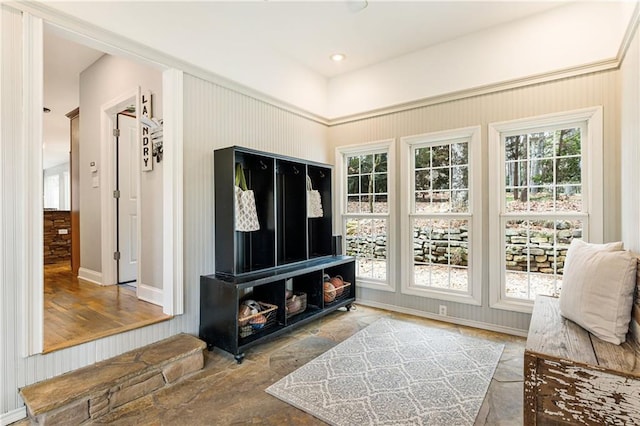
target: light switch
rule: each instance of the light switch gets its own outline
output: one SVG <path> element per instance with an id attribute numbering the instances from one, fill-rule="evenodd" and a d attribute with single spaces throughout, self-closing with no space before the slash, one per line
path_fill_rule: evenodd
<path id="1" fill-rule="evenodd" d="M 99 187 L 99 177 L 96 173 L 96 175 L 92 177 L 92 187 L 95 188 Z"/>

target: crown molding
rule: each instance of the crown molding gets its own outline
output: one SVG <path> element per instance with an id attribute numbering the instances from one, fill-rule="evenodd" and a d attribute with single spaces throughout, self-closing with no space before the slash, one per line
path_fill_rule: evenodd
<path id="1" fill-rule="evenodd" d="M 638 28 L 638 25 L 640 21 L 640 3 L 636 3 L 633 14 L 624 36 L 620 47 L 617 55 L 620 65 L 624 59 Z"/>

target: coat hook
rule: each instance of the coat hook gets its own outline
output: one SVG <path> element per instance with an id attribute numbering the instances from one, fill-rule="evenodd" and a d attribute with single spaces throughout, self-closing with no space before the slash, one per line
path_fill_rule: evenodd
<path id="1" fill-rule="evenodd" d="M 295 166 L 293 166 L 294 173 L 295 175 L 299 174 L 299 171 L 297 167 Z"/>
<path id="2" fill-rule="evenodd" d="M 321 171 L 320 170 L 319 174 L 321 178 L 324 178 L 325 176 L 325 174 Z"/>
<path id="3" fill-rule="evenodd" d="M 259 160 L 260 166 L 262 170 L 266 170 L 267 169 L 267 165 L 261 160 L 260 161 Z"/>

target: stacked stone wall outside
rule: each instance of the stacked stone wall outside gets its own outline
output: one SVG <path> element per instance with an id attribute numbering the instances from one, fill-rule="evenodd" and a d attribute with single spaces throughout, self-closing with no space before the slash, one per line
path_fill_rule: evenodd
<path id="1" fill-rule="evenodd" d="M 548 274 L 562 274 L 568 247 L 572 239 L 582 237 L 582 229 L 571 229 L 570 222 L 556 222 L 556 229 L 541 227 L 535 230 L 523 228 L 510 228 L 506 230 L 505 237 L 506 248 L 505 257 L 507 270 L 536 272 Z M 413 238 L 413 251 L 415 264 L 426 263 L 461 266 L 468 266 L 468 250 L 469 238 L 468 229 L 464 226 L 449 229 L 449 234 L 444 229 L 420 228 L 414 229 Z M 346 254 L 350 255 L 376 259 L 386 259 L 386 235 L 360 237 L 352 234 L 346 236 Z M 557 243 L 554 249 L 554 237 Z"/>

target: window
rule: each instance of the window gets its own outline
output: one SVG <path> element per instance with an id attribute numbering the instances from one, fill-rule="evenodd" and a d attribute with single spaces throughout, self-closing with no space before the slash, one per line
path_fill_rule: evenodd
<path id="1" fill-rule="evenodd" d="M 407 279 L 403 279 L 403 293 L 480 305 L 481 301 L 481 290 L 480 259 L 475 259 L 482 253 L 478 245 L 481 241 L 480 199 L 480 164 L 474 164 L 479 161 L 480 127 L 469 128 L 403 138 L 404 159 L 407 164 L 402 164 L 402 170 L 406 171 L 402 205 L 407 207 L 403 214 L 403 254 Z"/>
<path id="2" fill-rule="evenodd" d="M 69 162 L 43 170 L 43 208 L 46 210 L 70 210 L 70 185 Z"/>
<path id="3" fill-rule="evenodd" d="M 358 285 L 385 290 L 393 290 L 391 265 L 393 241 L 392 205 L 393 201 L 390 196 L 393 186 L 393 169 L 392 140 L 376 143 L 338 148 L 336 157 L 340 158 L 338 175 L 342 181 L 341 188 L 341 197 L 342 203 L 341 214 L 344 240 L 345 254 L 356 257 L 356 273 Z"/>
<path id="4" fill-rule="evenodd" d="M 44 196 L 43 208 L 46 210 L 59 210 L 60 192 L 60 177 L 58 173 L 53 175 L 49 175 L 44 178 L 44 186 L 43 190 Z"/>
<path id="5" fill-rule="evenodd" d="M 594 241 L 602 241 L 601 208 L 601 188 L 602 168 L 596 164 L 601 157 L 601 137 L 597 137 L 598 108 L 586 111 L 518 121 L 502 124 L 490 125 L 491 151 L 497 153 L 493 158 L 491 170 L 497 172 L 492 176 L 490 186 L 493 190 L 491 201 L 492 215 L 492 228 L 491 261 L 499 267 L 494 268 L 492 284 L 499 283 L 499 289 L 492 290 L 492 305 L 527 311 L 537 295 L 558 295 L 562 284 L 563 265 L 568 247 L 573 237 Z"/>

